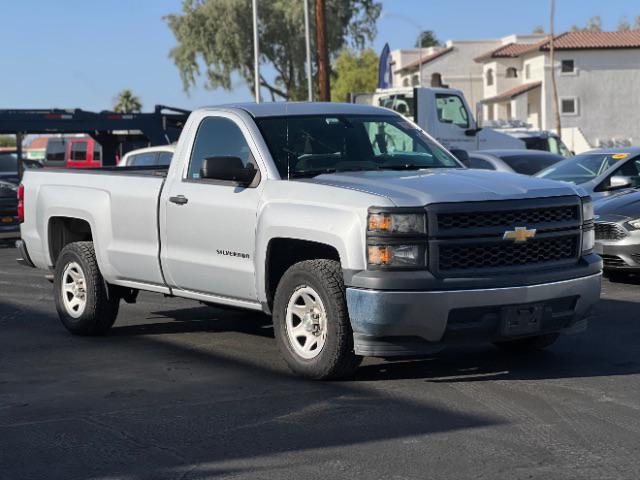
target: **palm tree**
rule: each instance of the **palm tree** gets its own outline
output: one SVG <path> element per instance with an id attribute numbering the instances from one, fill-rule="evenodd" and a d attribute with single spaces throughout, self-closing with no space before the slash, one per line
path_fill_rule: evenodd
<path id="1" fill-rule="evenodd" d="M 138 113 L 141 111 L 142 105 L 140 100 L 132 91 L 128 89 L 124 89 L 117 95 L 114 101 L 114 111 L 118 113 Z"/>

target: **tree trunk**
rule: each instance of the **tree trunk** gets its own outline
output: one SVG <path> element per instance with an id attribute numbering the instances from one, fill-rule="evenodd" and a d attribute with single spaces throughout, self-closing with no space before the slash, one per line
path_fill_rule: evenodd
<path id="1" fill-rule="evenodd" d="M 318 70 L 319 92 L 319 101 L 331 101 L 330 95 L 329 60 L 326 35 L 325 0 L 316 0 L 316 36 L 317 54 Z"/>
<path id="2" fill-rule="evenodd" d="M 561 138 L 561 119 L 560 115 L 558 93 L 556 80 L 555 63 L 554 34 L 555 0 L 551 0 L 550 30 L 550 53 L 551 73 L 551 77 L 553 96 L 553 100 L 557 135 Z"/>

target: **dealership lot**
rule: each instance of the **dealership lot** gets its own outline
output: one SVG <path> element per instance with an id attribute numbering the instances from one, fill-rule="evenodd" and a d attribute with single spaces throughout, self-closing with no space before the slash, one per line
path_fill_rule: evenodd
<path id="1" fill-rule="evenodd" d="M 640 285 L 604 283 L 604 294 L 588 332 L 562 339 L 547 352 L 531 356 L 509 356 L 490 346 L 454 347 L 430 359 L 392 362 L 368 358 L 353 381 L 327 383 L 303 381 L 289 374 L 277 351 L 267 316 L 217 309 L 144 292 L 136 305 L 124 305 L 111 335 L 105 338 L 74 338 L 59 324 L 52 299 L 52 288 L 39 271 L 16 265 L 14 248 L 0 249 L 0 478 L 14 479 L 33 478 L 173 478 L 365 478 L 369 479 L 432 478 L 640 478 Z"/>

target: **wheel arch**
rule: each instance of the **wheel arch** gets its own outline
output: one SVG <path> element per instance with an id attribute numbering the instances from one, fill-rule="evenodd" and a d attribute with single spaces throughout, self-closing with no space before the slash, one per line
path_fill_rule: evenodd
<path id="1" fill-rule="evenodd" d="M 341 258 L 339 250 L 334 245 L 327 243 L 319 242 L 307 239 L 286 237 L 273 237 L 267 244 L 264 264 L 263 287 L 260 291 L 265 293 L 264 303 L 270 312 L 271 310 L 276 289 L 280 280 L 288 268 L 299 262 L 307 260 L 321 259 L 334 260 L 341 264 Z"/>

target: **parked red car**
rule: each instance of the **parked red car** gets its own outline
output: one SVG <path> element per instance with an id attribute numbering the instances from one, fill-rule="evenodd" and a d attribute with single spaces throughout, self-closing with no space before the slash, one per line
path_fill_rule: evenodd
<path id="1" fill-rule="evenodd" d="M 91 138 L 72 138 L 67 141 L 66 162 L 66 167 L 81 168 L 93 168 L 102 166 L 102 148 L 96 141 Z"/>

